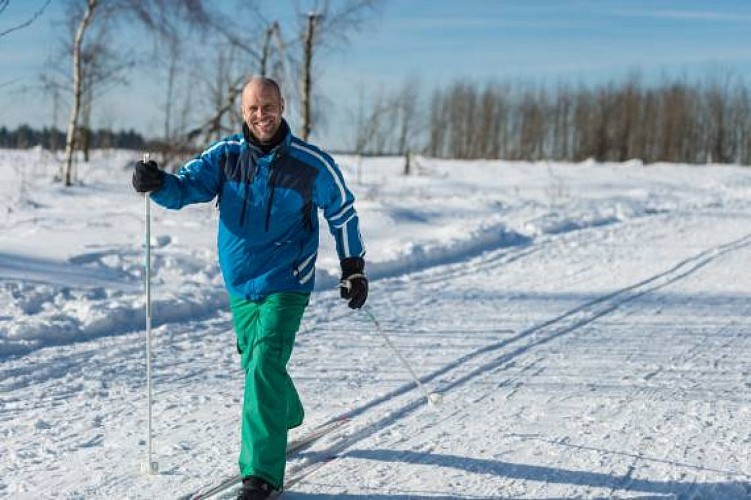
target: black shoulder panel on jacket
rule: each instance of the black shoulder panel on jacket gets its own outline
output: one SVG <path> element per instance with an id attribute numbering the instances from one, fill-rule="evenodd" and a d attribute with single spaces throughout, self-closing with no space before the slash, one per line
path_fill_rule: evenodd
<path id="1" fill-rule="evenodd" d="M 274 186 L 277 187 L 291 189 L 299 192 L 302 197 L 306 202 L 311 200 L 313 188 L 318 171 L 316 168 L 298 160 L 288 155 L 283 155 L 274 165 Z"/>
<path id="2" fill-rule="evenodd" d="M 239 153 L 228 148 L 225 152 L 222 158 L 222 169 L 224 173 L 225 179 L 240 182 L 243 178 L 243 162 L 239 161 Z"/>

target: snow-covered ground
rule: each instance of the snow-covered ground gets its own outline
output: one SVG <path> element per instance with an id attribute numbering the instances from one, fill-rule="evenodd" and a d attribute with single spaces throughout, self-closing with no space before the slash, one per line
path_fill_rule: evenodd
<path id="1" fill-rule="evenodd" d="M 428 388 L 444 394 L 441 406 L 427 406 L 421 393 L 364 312 L 350 312 L 336 294 L 338 267 L 328 233 L 323 233 L 316 293 L 304 319 L 290 366 L 306 406 L 307 423 L 291 437 L 337 416 L 353 415 L 350 425 L 290 460 L 288 471 L 303 473 L 321 455 L 339 457 L 306 475 L 285 494 L 285 499 L 362 498 L 745 498 L 751 496 L 751 248 L 751 170 L 743 167 L 627 164 L 623 165 L 441 161 L 419 158 L 413 176 L 403 177 L 401 158 L 337 158 L 358 197 L 371 281 L 370 311 Z M 161 474 L 147 477 L 138 470 L 146 455 L 145 349 L 143 275 L 143 199 L 131 191 L 129 164 L 136 152 L 100 152 L 78 172 L 85 184 L 67 189 L 50 181 L 58 165 L 47 152 L 0 150 L 0 496 L 15 498 L 174 498 L 236 471 L 242 380 L 214 246 L 216 213 L 212 203 L 175 212 L 152 208 L 154 323 L 154 450 Z"/>

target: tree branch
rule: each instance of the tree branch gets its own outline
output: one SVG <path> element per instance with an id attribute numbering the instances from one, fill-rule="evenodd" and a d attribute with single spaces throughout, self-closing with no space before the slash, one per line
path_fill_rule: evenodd
<path id="1" fill-rule="evenodd" d="M 31 24 L 42 15 L 51 2 L 51 0 L 46 0 L 45 4 L 30 18 L 24 22 L 14 27 L 9 28 L 2 32 L 0 32 L 0 38 L 10 33 L 23 29 Z M 0 12 L 6 9 L 8 5 L 10 0 L 0 0 Z"/>

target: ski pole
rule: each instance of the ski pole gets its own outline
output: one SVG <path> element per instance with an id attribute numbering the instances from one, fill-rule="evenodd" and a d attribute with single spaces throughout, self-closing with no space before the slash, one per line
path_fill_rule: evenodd
<path id="1" fill-rule="evenodd" d="M 152 315 L 151 306 L 151 252 L 150 241 L 151 237 L 150 232 L 150 198 L 149 193 L 145 193 L 145 207 L 144 205 L 145 217 L 144 252 L 145 256 L 145 298 L 147 349 L 146 359 L 147 377 L 147 405 L 148 409 L 147 430 L 147 448 L 148 458 L 147 462 L 141 462 L 141 470 L 149 475 L 158 473 L 158 462 L 153 460 L 152 433 L 152 406 L 153 392 L 151 366 L 151 359 L 152 355 L 151 350 L 152 339 L 151 324 Z M 149 153 L 143 153 L 143 163 L 149 162 Z"/>
<path id="2" fill-rule="evenodd" d="M 443 398 L 441 394 L 436 392 L 429 392 L 422 382 L 419 379 L 407 361 L 394 344 L 389 336 L 384 332 L 375 316 L 366 304 L 362 309 L 372 322 L 374 325 L 376 332 L 383 337 L 390 348 L 410 374 L 413 380 L 422 392 L 428 403 L 435 406 L 440 404 Z"/>

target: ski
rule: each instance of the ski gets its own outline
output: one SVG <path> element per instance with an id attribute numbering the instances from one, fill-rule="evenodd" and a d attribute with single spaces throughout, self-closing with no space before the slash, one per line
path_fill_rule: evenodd
<path id="1" fill-rule="evenodd" d="M 290 442 L 287 447 L 286 454 L 288 458 L 306 448 L 322 437 L 342 427 L 350 422 L 350 418 L 344 417 L 323 424 L 313 429 L 309 432 Z M 205 499 L 223 492 L 240 483 L 242 478 L 238 473 L 225 479 L 216 485 L 207 487 L 186 495 L 181 496 L 178 500 L 200 500 Z"/>

